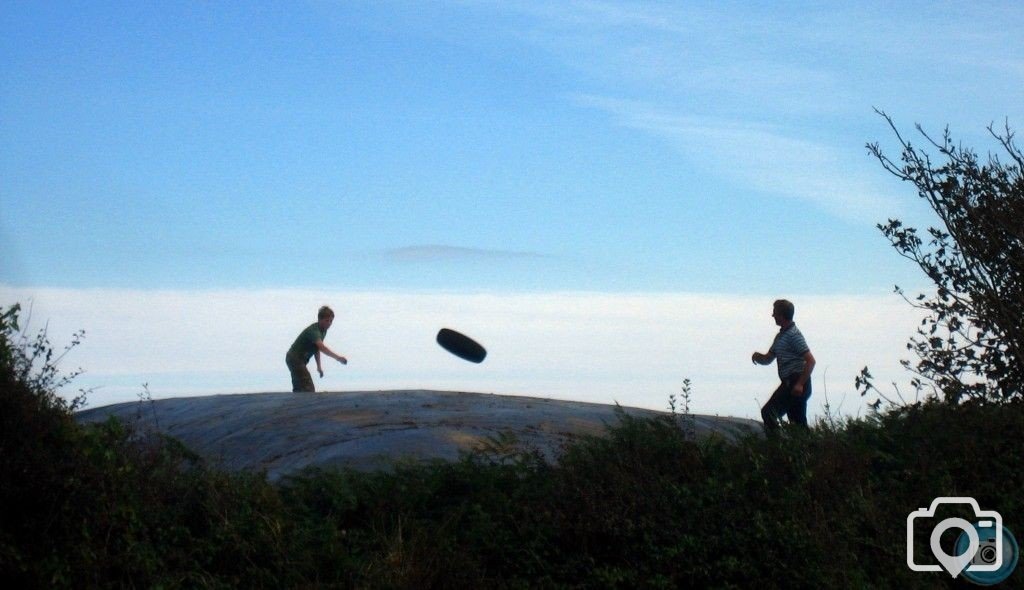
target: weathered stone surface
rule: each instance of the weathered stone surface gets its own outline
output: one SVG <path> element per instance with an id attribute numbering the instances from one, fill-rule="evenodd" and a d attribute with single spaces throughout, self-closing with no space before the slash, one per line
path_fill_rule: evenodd
<path id="1" fill-rule="evenodd" d="M 549 459 L 555 459 L 562 444 L 581 434 L 602 435 L 606 425 L 618 422 L 613 405 L 474 393 L 414 390 L 401 391 L 298 394 L 286 393 L 235 394 L 124 403 L 81 411 L 77 416 L 81 422 L 101 421 L 114 414 L 144 431 L 160 431 L 178 439 L 213 464 L 230 470 L 265 470 L 272 480 L 308 467 L 346 466 L 361 469 L 383 469 L 397 460 L 456 459 L 461 451 L 468 451 L 491 438 L 512 434 L 520 445 L 541 450 Z M 693 416 L 698 436 L 716 432 L 731 438 L 750 429 L 760 432 L 760 422 L 740 418 Z M 624 408 L 632 416 L 653 416 L 665 413 L 642 409 Z"/>

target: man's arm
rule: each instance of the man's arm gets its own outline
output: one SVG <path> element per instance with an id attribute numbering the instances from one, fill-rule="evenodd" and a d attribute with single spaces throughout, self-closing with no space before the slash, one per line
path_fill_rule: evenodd
<path id="1" fill-rule="evenodd" d="M 758 364 L 763 365 L 767 365 L 772 363 L 776 358 L 774 354 L 770 352 L 765 354 L 758 352 L 754 352 L 751 358 L 752 362 Z"/>
<path id="2" fill-rule="evenodd" d="M 318 369 L 320 368 L 320 354 L 321 352 L 337 360 L 343 364 L 347 364 L 347 359 L 344 357 L 337 354 L 332 351 L 325 345 L 323 341 L 319 341 L 316 343 L 317 349 L 316 355 L 317 359 Z"/>
<path id="3" fill-rule="evenodd" d="M 793 387 L 792 391 L 793 395 L 803 395 L 806 383 L 816 363 L 816 361 L 809 349 L 803 356 L 805 363 L 804 369 L 797 381 Z"/>

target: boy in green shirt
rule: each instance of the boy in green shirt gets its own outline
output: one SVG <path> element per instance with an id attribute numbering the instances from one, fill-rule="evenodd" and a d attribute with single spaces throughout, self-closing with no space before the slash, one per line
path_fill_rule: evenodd
<path id="1" fill-rule="evenodd" d="M 331 351 L 323 342 L 327 332 L 334 320 L 334 313 L 328 306 L 322 306 L 318 312 L 318 321 L 305 328 L 299 335 L 291 346 L 286 355 L 286 363 L 291 374 L 293 392 L 314 392 L 315 388 L 311 375 L 307 368 L 310 357 L 315 357 L 318 373 L 322 379 L 324 373 L 321 364 L 321 352 L 337 360 L 343 364 L 347 364 L 347 359 Z"/>

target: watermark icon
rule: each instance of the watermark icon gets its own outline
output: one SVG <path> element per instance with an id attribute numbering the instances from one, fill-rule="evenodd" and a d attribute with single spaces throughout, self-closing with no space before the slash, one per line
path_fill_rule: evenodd
<path id="1" fill-rule="evenodd" d="M 953 578 L 963 575 L 964 579 L 980 585 L 996 584 L 1007 579 L 1016 567 L 1019 555 L 1019 549 L 1013 535 L 1003 525 L 1002 517 L 998 512 L 981 510 L 976 500 L 970 497 L 939 497 L 932 502 L 929 508 L 922 508 L 909 514 L 907 518 L 907 563 L 911 570 L 922 572 L 945 570 Z M 919 563 L 914 555 L 914 539 L 915 521 L 922 522 L 934 517 L 938 508 L 943 505 L 966 505 L 972 509 L 974 522 L 958 517 L 947 518 L 936 524 L 930 534 L 929 545 L 936 564 L 926 557 Z M 953 554 L 946 553 L 941 544 L 942 534 L 951 529 L 960 529 L 961 533 L 955 542 Z"/>

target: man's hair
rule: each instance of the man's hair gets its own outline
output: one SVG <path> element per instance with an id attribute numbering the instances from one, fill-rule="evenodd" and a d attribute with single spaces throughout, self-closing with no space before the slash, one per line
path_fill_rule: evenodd
<path id="1" fill-rule="evenodd" d="M 325 305 L 320 308 L 318 312 L 318 320 L 323 319 L 326 317 L 330 317 L 334 318 L 335 314 L 331 308 Z"/>
<path id="2" fill-rule="evenodd" d="M 773 309 L 779 313 L 783 318 L 789 321 L 793 320 L 795 313 L 795 307 L 793 303 L 784 299 L 779 299 L 774 302 Z"/>

